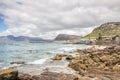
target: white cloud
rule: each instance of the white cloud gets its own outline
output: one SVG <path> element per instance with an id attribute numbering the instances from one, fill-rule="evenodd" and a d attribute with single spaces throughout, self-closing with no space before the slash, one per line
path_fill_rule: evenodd
<path id="1" fill-rule="evenodd" d="M 84 35 L 88 33 L 97 25 L 99 25 L 106 22 L 116 21 L 120 21 L 120 0 L 11 0 L 0 0 L 0 13 L 4 15 L 4 21 L 8 28 L 9 29 L 4 32 L 0 34 L 3 35 L 11 34 L 15 35 L 40 36 L 41 38 L 41 36 L 46 38 L 53 37 L 60 33 L 66 33 L 71 34 Z"/>

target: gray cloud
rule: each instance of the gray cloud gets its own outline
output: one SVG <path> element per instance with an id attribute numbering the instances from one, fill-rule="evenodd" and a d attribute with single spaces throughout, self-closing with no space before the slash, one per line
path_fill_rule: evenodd
<path id="1" fill-rule="evenodd" d="M 4 21 L 8 28 L 9 29 L 4 32 L 0 34 L 2 35 L 6 35 L 9 34 L 20 35 L 39 36 L 45 36 L 46 38 L 51 36 L 52 37 L 62 32 L 63 33 L 75 34 L 79 35 L 83 35 L 87 34 L 96 26 L 106 22 L 116 21 L 120 21 L 120 0 L 11 0 L 13 1 L 7 0 L 1 0 L 0 3 L 0 13 L 4 15 Z"/>

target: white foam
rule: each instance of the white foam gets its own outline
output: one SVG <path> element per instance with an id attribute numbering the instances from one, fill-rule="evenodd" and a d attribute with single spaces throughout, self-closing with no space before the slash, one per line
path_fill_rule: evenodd
<path id="1" fill-rule="evenodd" d="M 76 49 L 76 47 L 64 47 L 66 48 L 62 48 L 58 49 L 58 50 L 67 52 L 72 51 Z"/>
<path id="2" fill-rule="evenodd" d="M 28 64 L 42 64 L 49 58 L 45 58 L 43 59 L 38 60 L 31 62 L 26 63 Z"/>
<path id="3" fill-rule="evenodd" d="M 2 68 L 2 69 L 6 69 L 17 66 L 20 66 L 22 64 L 12 64 L 14 65 L 10 65 Z"/>

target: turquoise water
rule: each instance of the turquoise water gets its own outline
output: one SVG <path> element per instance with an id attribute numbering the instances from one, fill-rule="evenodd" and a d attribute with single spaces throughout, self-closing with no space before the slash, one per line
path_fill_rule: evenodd
<path id="1" fill-rule="evenodd" d="M 0 68 L 7 67 L 5 66 L 9 66 L 11 65 L 10 63 L 12 62 L 23 61 L 27 63 L 38 64 L 36 63 L 41 64 L 46 60 L 46 59 L 52 57 L 56 54 L 58 53 L 62 53 L 72 51 L 76 49 L 76 48 L 80 48 L 80 49 L 88 47 L 87 45 L 76 45 L 68 44 L 52 43 L 34 43 L 18 42 L 1 42 L 0 45 Z"/>

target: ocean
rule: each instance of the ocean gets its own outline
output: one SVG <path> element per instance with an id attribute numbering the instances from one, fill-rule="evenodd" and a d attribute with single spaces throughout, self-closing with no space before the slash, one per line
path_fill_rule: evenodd
<path id="1" fill-rule="evenodd" d="M 15 66 L 15 64 L 9 64 L 12 62 L 17 62 L 21 61 L 26 63 L 27 64 L 42 64 L 48 59 L 53 57 L 57 54 L 60 53 L 58 54 L 62 53 L 71 52 L 75 50 L 76 49 L 83 49 L 89 47 L 88 45 L 76 45 L 70 44 L 54 43 L 46 43 L 48 42 L 44 43 L 46 42 L 42 43 L 36 43 L 20 42 L 0 42 L 0 69 L 6 68 L 8 67 Z"/>

